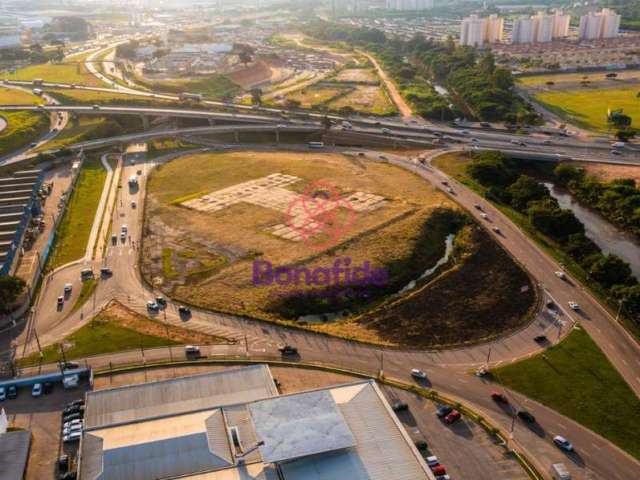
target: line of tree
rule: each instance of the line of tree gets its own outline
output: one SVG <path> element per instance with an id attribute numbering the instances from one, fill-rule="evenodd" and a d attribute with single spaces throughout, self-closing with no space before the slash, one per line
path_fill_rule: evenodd
<path id="1" fill-rule="evenodd" d="M 545 186 L 535 178 L 522 173 L 522 164 L 506 158 L 501 152 L 483 152 L 475 154 L 475 161 L 467 166 L 467 173 L 475 180 L 486 188 L 486 196 L 492 200 L 509 206 L 526 216 L 531 226 L 552 240 L 579 265 L 584 269 L 589 278 L 614 298 L 624 302 L 624 310 L 637 324 L 640 313 L 640 285 L 633 275 L 629 264 L 616 255 L 610 254 L 605 255 L 595 243 L 586 236 L 584 226 L 575 216 L 571 210 L 562 209 Z M 558 184 L 576 184 L 580 175 L 561 163 L 553 173 Z M 611 188 L 618 189 L 617 183 Z"/>
<path id="2" fill-rule="evenodd" d="M 407 41 L 396 38 L 389 38 L 379 29 L 361 28 L 318 21 L 308 25 L 304 30 L 308 35 L 327 41 L 342 41 L 362 47 L 375 54 L 398 85 L 404 96 L 416 107 L 417 113 L 427 118 L 446 119 L 456 116 L 476 117 L 481 120 L 531 124 L 539 122 L 539 116 L 513 90 L 514 81 L 510 71 L 497 66 L 491 52 L 480 56 L 475 48 L 457 46 L 450 37 L 445 41 L 437 41 L 418 35 Z M 443 84 L 452 94 L 449 98 L 437 93 L 432 85 L 432 81 Z"/>

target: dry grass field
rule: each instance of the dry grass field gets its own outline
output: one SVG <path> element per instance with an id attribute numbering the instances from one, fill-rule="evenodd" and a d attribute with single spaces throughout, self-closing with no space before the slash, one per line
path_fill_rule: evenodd
<path id="1" fill-rule="evenodd" d="M 287 99 L 296 102 L 300 102 L 300 107 L 305 108 L 313 108 L 329 102 L 349 89 L 349 87 L 325 86 L 310 86 L 287 95 Z"/>
<path id="2" fill-rule="evenodd" d="M 387 115 L 395 113 L 396 109 L 383 88 L 379 86 L 358 85 L 354 91 L 328 104 L 329 108 L 336 110 L 346 107 L 350 107 L 359 112 L 377 115 Z"/>
<path id="3" fill-rule="evenodd" d="M 460 343 L 495 336 L 522 323 L 531 305 L 533 292 L 514 303 L 513 298 L 529 279 L 485 233 L 474 227 L 454 203 L 415 175 L 384 163 L 361 161 L 359 157 L 337 154 L 301 152 L 235 152 L 198 154 L 180 158 L 155 169 L 149 177 L 141 271 L 147 280 L 175 299 L 205 308 L 290 324 L 379 344 L 423 346 Z M 288 223 L 287 213 L 263 202 L 236 201 L 211 212 L 195 209 L 208 207 L 221 196 L 218 191 L 277 173 L 301 179 L 282 187 L 288 195 L 303 192 L 316 181 L 335 186 L 341 197 L 361 191 L 383 197 L 387 202 L 372 211 L 361 211 L 336 244 L 316 246 L 283 238 L 269 230 L 275 225 Z M 345 296 L 331 297 L 326 287 L 298 285 L 255 285 L 253 275 L 254 261 L 269 262 L 275 267 L 304 268 L 311 270 L 332 267 L 337 259 L 350 258 L 352 267 L 369 263 L 371 269 L 385 268 L 389 279 L 386 285 L 356 289 Z M 438 262 L 444 256 L 446 236 L 456 234 L 455 247 L 449 261 L 419 283 L 417 288 L 399 296 L 392 295 Z"/>
<path id="4" fill-rule="evenodd" d="M 276 266 L 293 265 L 319 266 L 332 265 L 335 257 L 350 257 L 354 265 L 368 260 L 375 265 L 408 257 L 412 252 L 415 240 L 434 207 L 455 207 L 445 197 L 413 175 L 385 164 L 364 162 L 337 154 L 240 152 L 224 154 L 203 154 L 181 158 L 158 168 L 150 178 L 146 215 L 143 271 L 149 280 L 173 295 L 188 302 L 220 310 L 237 311 L 263 318 L 276 318 L 266 311 L 274 292 L 272 288 L 255 288 L 252 284 L 253 259 L 267 260 Z M 304 242 L 296 242 L 278 237 L 268 232 L 270 226 L 287 222 L 286 214 L 272 209 L 241 202 L 219 211 L 206 213 L 186 208 L 179 204 L 217 190 L 278 172 L 299 177 L 303 180 L 286 188 L 300 193 L 312 182 L 321 180 L 335 186 L 343 194 L 359 191 L 381 195 L 389 202 L 377 211 L 359 213 L 351 227 L 333 250 L 319 250 Z M 434 247 L 435 256 L 445 247 L 443 243 Z M 321 161 L 322 168 L 314 168 Z"/>
<path id="5" fill-rule="evenodd" d="M 337 73 L 339 74 L 335 77 L 335 81 L 342 82 L 378 82 L 379 80 L 374 70 L 373 69 L 359 68 L 347 68 Z"/>

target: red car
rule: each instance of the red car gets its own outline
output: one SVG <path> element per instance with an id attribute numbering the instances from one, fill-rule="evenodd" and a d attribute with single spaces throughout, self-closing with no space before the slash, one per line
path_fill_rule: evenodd
<path id="1" fill-rule="evenodd" d="M 504 394 L 496 392 L 495 392 L 490 395 L 495 402 L 505 404 L 509 404 L 509 402 L 507 398 Z"/>
<path id="2" fill-rule="evenodd" d="M 448 415 L 444 417 L 444 422 L 447 424 L 452 424 L 456 422 L 461 419 L 461 414 L 457 410 L 453 410 Z"/>
<path id="3" fill-rule="evenodd" d="M 441 476 L 446 474 L 446 470 L 444 466 L 440 464 L 439 464 L 432 467 L 431 468 L 432 472 L 437 476 Z"/>

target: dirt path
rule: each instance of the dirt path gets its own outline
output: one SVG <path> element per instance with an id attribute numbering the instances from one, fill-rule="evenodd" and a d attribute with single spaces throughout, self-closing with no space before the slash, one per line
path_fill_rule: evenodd
<path id="1" fill-rule="evenodd" d="M 382 68 L 374 57 L 363 51 L 358 50 L 359 53 L 367 58 L 372 63 L 381 79 L 384 83 L 391 98 L 403 118 L 409 118 L 414 116 L 411 108 L 399 92 L 396 85 Z"/>

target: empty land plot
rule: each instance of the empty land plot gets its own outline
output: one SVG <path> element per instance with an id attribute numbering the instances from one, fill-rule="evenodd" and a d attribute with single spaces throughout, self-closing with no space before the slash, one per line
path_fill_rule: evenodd
<path id="1" fill-rule="evenodd" d="M 640 102 L 637 95 L 640 90 L 640 86 L 633 87 L 600 89 L 586 88 L 572 90 L 540 92 L 535 95 L 536 100 L 568 121 L 582 127 L 604 132 L 608 130 L 607 113 L 609 109 L 614 110 L 622 108 L 625 114 L 629 115 L 634 120 L 634 124 L 640 122 Z"/>
<path id="2" fill-rule="evenodd" d="M 524 322 L 534 293 L 519 296 L 517 303 L 512 300 L 529 279 L 487 235 L 483 237 L 471 226 L 462 226 L 468 221 L 452 202 L 415 175 L 384 163 L 366 162 L 339 154 L 276 152 L 236 152 L 219 154 L 210 153 L 186 156 L 156 168 L 149 178 L 141 272 L 148 280 L 174 298 L 206 308 L 281 322 L 297 322 L 301 316 L 312 314 L 314 318 L 305 317 L 302 326 L 336 335 L 390 345 L 409 344 L 421 346 L 464 342 L 496 335 Z M 319 180 L 334 186 L 342 198 L 350 197 L 360 207 L 356 218 L 334 245 L 314 246 L 293 237 L 275 234 L 273 226 L 289 224 L 286 203 Z M 348 298 L 351 303 L 338 309 L 326 289 L 305 285 L 303 281 L 261 283 L 254 275 L 256 267 L 269 262 L 274 269 L 280 267 L 315 269 L 332 267 L 337 259 L 348 259 L 353 267 L 369 263 L 371 270 L 384 267 L 390 281 L 370 299 Z M 417 311 L 410 297 L 391 315 L 367 311 L 401 289 L 444 257 L 446 236 L 458 233 L 454 258 L 436 272 L 452 270 L 452 275 L 423 290 L 421 281 Z M 260 191 L 266 178 L 280 184 L 266 186 L 278 190 L 272 197 Z M 438 308 L 437 323 L 429 328 L 430 320 L 415 311 L 433 312 Z M 468 306 L 472 307 L 471 329 L 464 328 L 469 317 Z M 324 194 L 329 190 L 319 189 L 313 193 Z M 343 316 L 324 315 L 340 311 Z M 371 199 L 371 209 L 362 202 Z M 449 312 L 448 304 L 459 305 Z"/>
<path id="3" fill-rule="evenodd" d="M 0 156 L 5 155 L 21 148 L 36 140 L 46 133 L 50 125 L 50 121 L 48 116 L 41 113 L 28 111 L 0 111 L 0 116 L 6 121 L 6 127 L 0 133 Z"/>
<path id="4" fill-rule="evenodd" d="M 379 81 L 378 77 L 373 69 L 361 68 L 347 68 L 340 71 L 335 78 L 335 81 L 342 82 L 375 82 Z"/>
<path id="5" fill-rule="evenodd" d="M 75 83 L 81 85 L 99 87 L 105 85 L 87 70 L 83 61 L 78 62 L 57 64 L 51 63 L 33 65 L 19 69 L 14 73 L 8 73 L 3 76 L 10 80 L 18 80 L 27 81 L 35 79 L 42 79 L 46 82 Z"/>
<path id="6" fill-rule="evenodd" d="M 349 257 L 355 266 L 369 260 L 372 266 L 395 260 L 400 261 L 411 255 L 420 229 L 436 207 L 456 208 L 451 202 L 416 176 L 385 164 L 359 162 L 338 154 L 280 153 L 243 152 L 224 154 L 206 154 L 184 157 L 162 166 L 152 173 L 149 183 L 145 227 L 148 234 L 144 240 L 143 271 L 149 280 L 183 300 L 217 310 L 242 312 L 264 318 L 277 317 L 267 311 L 276 287 L 254 287 L 252 273 L 254 259 L 269 261 L 273 266 L 302 265 L 310 267 L 332 265 L 336 257 Z M 289 223 L 285 207 L 278 209 L 279 197 L 260 205 L 239 200 L 214 211 L 200 211 L 186 206 L 199 199 L 252 180 L 260 179 L 276 173 L 294 176 L 301 180 L 283 188 L 293 196 L 304 191 L 313 182 L 321 180 L 336 187 L 345 197 L 358 191 L 383 197 L 387 202 L 377 210 L 360 212 L 335 249 L 315 249 L 307 243 L 274 234 L 272 227 Z M 434 262 L 444 248 L 444 237 L 434 247 Z"/>
<path id="7" fill-rule="evenodd" d="M 390 115 L 397 112 L 395 107 L 382 87 L 378 86 L 358 85 L 355 90 L 329 103 L 328 107 L 334 110 L 338 110 L 349 107 L 358 112 L 380 115 Z"/>
<path id="8" fill-rule="evenodd" d="M 299 103 L 301 108 L 314 108 L 328 103 L 335 99 L 339 96 L 348 93 L 352 88 L 348 86 L 343 87 L 333 86 L 310 86 L 287 95 L 287 100 Z"/>

